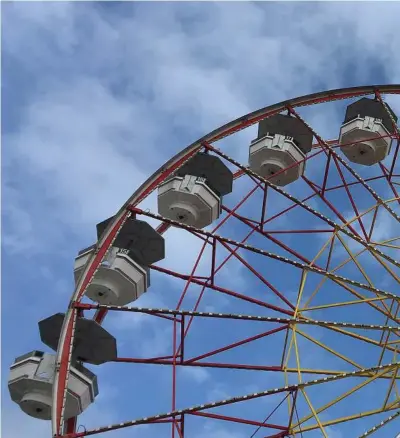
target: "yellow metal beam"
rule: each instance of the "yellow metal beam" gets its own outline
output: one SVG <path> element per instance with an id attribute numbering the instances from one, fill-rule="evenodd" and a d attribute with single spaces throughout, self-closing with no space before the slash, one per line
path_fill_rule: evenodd
<path id="1" fill-rule="evenodd" d="M 385 409 L 378 409 L 366 411 L 359 413 L 326 421 L 322 423 L 323 427 L 327 427 L 346 422 L 359 419 L 389 411 L 391 410 L 398 409 L 398 406 L 394 407 L 389 407 Z M 312 424 L 314 425 L 305 426 L 301 428 L 301 432 L 306 432 L 320 428 L 318 424 Z M 300 430 L 294 430 L 290 432 L 293 434 L 299 434 Z M 395 403 L 398 404 L 398 402 Z"/>
<path id="2" fill-rule="evenodd" d="M 364 381 L 357 385 L 340 396 L 327 403 L 316 410 L 316 415 L 328 409 L 343 400 L 347 397 L 351 395 L 360 389 L 366 386 L 380 377 L 391 371 L 389 370 L 385 370 L 376 374 Z M 312 418 L 312 415 L 308 415 L 300 420 L 298 423 L 293 426 L 294 428 L 301 425 L 307 421 Z"/>

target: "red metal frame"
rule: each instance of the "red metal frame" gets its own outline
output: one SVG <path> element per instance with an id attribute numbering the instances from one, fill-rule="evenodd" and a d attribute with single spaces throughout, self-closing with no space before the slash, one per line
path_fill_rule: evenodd
<path id="1" fill-rule="evenodd" d="M 244 401 L 280 394 L 292 395 L 297 393 L 298 389 L 305 385 L 312 386 L 320 385 L 330 381 L 337 381 L 351 377 L 356 377 L 366 372 L 373 373 L 381 369 L 379 365 L 363 370 L 359 370 L 347 373 L 344 373 L 320 379 L 315 379 L 306 383 L 300 384 L 290 385 L 273 389 L 219 401 L 196 406 L 157 415 L 153 417 L 148 417 L 109 426 L 106 426 L 77 433 L 77 432 L 67 435 L 68 438 L 79 438 L 94 435 L 105 432 L 129 427 L 137 425 L 167 422 L 173 422 L 178 415 L 181 419 L 185 415 L 195 415 L 199 412 Z M 247 419 L 235 418 L 226 416 L 222 416 L 224 421 L 229 421 L 242 423 Z M 283 428 L 282 434 L 272 436 L 288 436 L 288 426 L 281 426 L 273 424 L 274 428 Z M 394 368 L 400 365 L 399 361 L 385 366 Z M 295 400 L 295 394 L 292 398 Z M 277 407 L 283 402 L 282 400 Z"/>
<path id="2" fill-rule="evenodd" d="M 303 120 L 294 108 L 336 100 L 356 97 L 379 92 L 376 87 L 361 87 L 357 89 L 340 90 L 299 98 L 266 108 L 246 116 L 215 131 L 188 148 L 177 158 L 172 160 L 153 177 L 126 203 L 105 232 L 97 247 L 95 255 L 88 263 L 70 303 L 63 329 L 58 354 L 58 365 L 54 389 L 55 399 L 53 427 L 54 436 L 62 436 L 63 408 L 69 367 L 71 346 L 73 341 L 75 320 L 79 309 L 97 309 L 94 320 L 101 324 L 109 310 L 124 310 L 79 303 L 87 287 L 123 223 L 131 214 L 148 216 L 162 221 L 157 230 L 163 235 L 171 225 L 185 229 L 203 240 L 202 248 L 190 274 L 179 273 L 160 266 L 151 266 L 152 270 L 181 279 L 185 285 L 174 312 L 148 309 L 136 310 L 171 320 L 173 324 L 173 355 L 146 359 L 130 358 L 118 358 L 116 362 L 144 363 L 164 365 L 170 365 L 172 369 L 172 386 L 171 409 L 176 412 L 176 371 L 178 366 L 191 366 L 269 371 L 282 371 L 282 364 L 270 366 L 258 366 L 234 363 L 206 362 L 201 360 L 219 353 L 282 331 L 288 333 L 289 321 L 294 314 L 294 306 L 282 293 L 238 254 L 239 249 L 246 250 L 284 262 L 296 267 L 327 276 L 333 244 L 325 267 L 319 267 L 272 234 L 293 234 L 330 233 L 337 227 L 336 223 L 306 205 L 307 200 L 316 198 L 325 203 L 341 222 L 346 223 L 345 219 L 335 206 L 326 199 L 326 194 L 343 188 L 357 217 L 359 213 L 356 202 L 348 187 L 358 184 L 363 186 L 378 202 L 383 201 L 367 183 L 380 179 L 386 180 L 394 194 L 398 198 L 393 179 L 399 176 L 394 171 L 400 145 L 398 132 L 394 134 L 397 144 L 390 170 L 380 164 L 382 175 L 363 180 L 335 151 L 337 140 L 326 142 L 310 127 L 319 144 L 315 152 L 304 160 L 308 160 L 321 153 L 325 153 L 327 158 L 321 184 L 304 177 L 304 181 L 314 193 L 301 201 L 281 189 L 271 185 L 214 147 L 215 142 L 286 108 L 296 117 Z M 256 184 L 243 199 L 232 209 L 224 206 L 225 216 L 211 233 L 178 224 L 137 208 L 137 204 L 155 190 L 160 183 L 197 152 L 201 148 L 212 151 L 238 167 L 235 178 L 248 175 Z M 281 316 L 268 319 L 279 324 L 276 328 L 208 352 L 190 359 L 184 357 L 186 338 L 194 317 L 208 315 L 197 315 L 199 306 L 206 288 L 272 310 Z M 233 256 L 290 309 L 282 307 L 244 295 L 216 284 L 216 274 Z M 287 425 L 278 425 L 222 415 L 189 410 L 180 414 L 161 415 L 158 419 L 141 420 L 132 424 L 158 423 L 163 422 L 171 423 L 171 435 L 184 438 L 185 415 L 193 415 L 281 430 L 278 434 L 270 435 L 271 438 L 287 436 L 295 413 L 298 386 L 291 386 L 284 389 L 293 400 L 291 413 Z M 330 229 L 313 230 L 309 229 L 266 231 L 265 226 L 295 208 L 304 209 L 329 225 Z M 214 233 L 228 220 L 234 218 L 249 227 L 250 232 L 240 243 Z M 258 233 L 297 259 L 287 259 L 247 245 L 246 241 L 254 233 Z M 259 222 L 235 213 L 258 189 L 264 192 Z M 275 190 L 294 204 L 274 216 L 267 218 L 266 211 L 269 189 Z M 180 311 L 190 284 L 200 285 L 202 289 L 193 311 Z M 195 274 L 207 244 L 212 246 L 212 253 L 209 277 L 200 277 Z M 374 221 L 368 234 L 360 217 L 359 222 L 363 238 L 349 225 L 341 230 L 350 237 L 365 244 L 370 242 Z M 64 436 L 77 438 L 93 434 L 92 432 L 75 433 L 76 418 L 65 423 Z M 328 188 L 328 175 L 335 170 L 340 177 L 342 185 Z M 220 265 L 215 264 L 219 244 L 230 253 Z M 394 298 L 394 294 L 376 289 L 356 281 L 358 287 Z M 400 86 L 382 86 L 378 89 L 383 93 L 400 94 Z M 346 168 L 357 181 L 347 182 L 341 167 Z M 247 320 L 244 316 L 211 316 Z M 384 204 L 390 214 L 398 220 L 397 214 Z M 331 276 L 341 281 L 348 280 L 338 275 Z M 120 424 L 105 429 L 110 430 L 120 429 Z M 391 263 L 395 262 L 390 256 L 383 254 Z M 377 305 L 369 304 L 376 309 Z"/>

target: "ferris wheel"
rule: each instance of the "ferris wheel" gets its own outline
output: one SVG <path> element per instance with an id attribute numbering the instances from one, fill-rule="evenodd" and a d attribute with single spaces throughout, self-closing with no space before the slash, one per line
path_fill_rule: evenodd
<path id="1" fill-rule="evenodd" d="M 400 227 L 399 164 L 400 133 L 393 103 L 400 93 L 400 85 L 378 85 L 328 91 L 296 98 L 255 111 L 213 131 L 177 154 L 135 191 L 118 213 L 96 225 L 97 242 L 77 254 L 74 267 L 75 289 L 67 309 L 38 322 L 42 342 L 54 352 L 33 351 L 15 359 L 10 369 L 9 388 L 11 397 L 27 415 L 52 422 L 52 437 L 79 438 L 147 425 L 154 430 L 151 436 L 185 438 L 198 437 L 202 422 L 228 424 L 233 437 L 333 437 L 396 436 L 400 429 L 399 365 L 400 321 Z M 81 414 L 95 402 L 103 384 L 97 382 L 96 369 L 111 365 L 117 374 L 119 367 L 130 367 L 132 379 L 149 379 L 141 370 L 147 368 L 170 375 L 169 388 L 153 393 L 154 411 L 114 424 L 102 424 L 101 416 L 95 428 L 79 427 Z M 150 322 L 161 320 L 171 337 L 169 355 L 138 357 L 120 355 L 120 342 L 106 324 L 111 315 L 147 315 Z M 195 369 L 213 373 L 214 380 L 193 386 L 182 384 L 181 371 Z M 165 308 L 139 307 L 144 296 L 162 296 Z M 316 125 L 322 119 L 334 137 L 323 139 Z M 324 114 L 330 114 L 342 111 L 340 123 L 324 119 Z M 129 393 L 133 406 L 146 396 L 141 393 Z M 216 391 L 225 378 L 227 391 Z M 129 392 L 127 383 L 118 389 Z M 213 391 L 203 392 L 207 384 Z"/>

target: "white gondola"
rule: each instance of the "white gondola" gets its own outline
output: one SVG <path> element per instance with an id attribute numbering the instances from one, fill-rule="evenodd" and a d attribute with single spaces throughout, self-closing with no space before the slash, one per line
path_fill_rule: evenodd
<path id="1" fill-rule="evenodd" d="M 222 197 L 232 192 L 233 183 L 233 174 L 220 158 L 203 152 L 199 152 L 180 168 L 173 176 L 162 183 L 158 189 L 158 210 L 159 214 L 166 218 L 174 220 L 184 224 L 198 228 L 203 228 L 209 225 L 219 218 L 221 211 Z"/>
<path id="2" fill-rule="evenodd" d="M 158 210 L 161 215 L 167 218 L 198 228 L 202 228 L 208 226 L 219 217 L 221 209 L 220 197 L 206 184 L 205 179 L 189 175 L 183 177 L 176 176 L 170 179 L 159 186 L 158 197 Z"/>
<path id="3" fill-rule="evenodd" d="M 262 138 L 254 140 L 250 145 L 249 160 L 249 168 L 275 185 L 284 186 L 296 180 L 303 175 L 305 167 L 305 155 L 296 145 L 291 137 L 287 137 L 279 134 L 269 135 Z"/>
<path id="4" fill-rule="evenodd" d="M 391 140 L 390 134 L 393 130 L 393 119 L 396 123 L 397 118 L 389 106 L 384 107 L 379 100 L 371 99 L 365 97 L 347 106 L 345 119 L 340 130 L 339 143 L 341 150 L 348 160 L 355 163 L 367 166 L 371 166 L 385 159 L 390 154 Z"/>
<path id="5" fill-rule="evenodd" d="M 343 154 L 352 162 L 368 166 L 373 165 L 385 159 L 390 152 L 391 140 L 390 134 L 383 124 L 381 119 L 376 119 L 368 116 L 364 117 L 360 116 L 342 125 L 340 132 L 339 143 Z"/>
<path id="6" fill-rule="evenodd" d="M 258 135 L 256 139 L 251 142 L 249 153 L 249 166 L 254 172 L 267 179 L 272 183 L 279 186 L 284 186 L 293 182 L 301 177 L 305 170 L 305 162 L 306 154 L 310 152 L 312 148 L 312 144 L 313 134 L 302 121 L 289 115 L 276 114 L 261 121 L 258 126 Z"/>
<path id="7" fill-rule="evenodd" d="M 126 305 L 138 299 L 142 294 L 146 292 L 149 284 L 149 277 L 148 270 L 141 266 L 129 256 L 129 251 L 112 247 L 108 253 L 105 259 L 97 271 L 91 283 L 86 290 L 86 295 L 92 300 L 102 305 Z M 92 247 L 79 253 L 75 260 L 74 273 L 76 283 L 77 282 L 88 260 L 93 253 L 95 247 Z"/>
<path id="8" fill-rule="evenodd" d="M 52 402 L 52 388 L 54 379 L 55 359 L 55 355 L 45 353 L 38 351 L 34 351 L 16 359 L 14 363 L 10 368 L 10 374 L 8 382 L 9 391 L 12 399 L 27 414 L 38 419 L 51 420 Z M 97 377 L 87 369 L 80 365 L 70 367 L 70 375 L 68 381 L 65 411 L 64 415 L 66 419 L 79 415 L 93 402 L 98 393 Z"/>

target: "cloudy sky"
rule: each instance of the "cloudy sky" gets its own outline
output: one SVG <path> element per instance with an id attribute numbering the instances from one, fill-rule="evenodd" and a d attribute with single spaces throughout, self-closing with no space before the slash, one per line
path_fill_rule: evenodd
<path id="1" fill-rule="evenodd" d="M 293 97 L 322 90 L 368 84 L 400 83 L 398 16 L 400 5 L 392 3 L 181 3 L 101 3 L 17 2 L 2 4 L 2 297 L 3 437 L 10 438 L 50 436 L 49 424 L 27 418 L 9 399 L 5 373 L 16 356 L 42 347 L 36 322 L 66 308 L 73 288 L 73 261 L 77 251 L 95 241 L 95 224 L 112 215 L 139 185 L 169 158 L 204 134 L 233 119 L 258 108 Z M 171 371 L 169 367 L 109 364 L 94 369 L 99 378 L 100 396 L 79 421 L 87 429 L 171 410 Z M 178 405 L 182 407 L 275 387 L 273 373 L 182 367 L 178 374 Z M 108 316 L 104 326 L 117 337 L 120 356 L 145 357 L 171 355 L 172 325 L 157 318 L 126 314 Z M 194 356 L 272 328 L 207 321 L 195 323 L 188 356 Z M 167 256 L 162 266 L 189 274 L 201 246 L 197 240 L 172 229 L 165 234 Z M 251 437 L 256 428 L 200 418 L 188 420 L 187 433 L 190 438 Z M 219 273 L 220 285 L 257 298 L 262 297 L 261 283 L 234 257 Z M 140 301 L 140 305 L 175 307 L 185 283 L 154 273 L 150 290 Z M 284 268 L 243 252 L 239 252 L 293 302 L 300 278 Z M 220 362 L 273 364 L 283 336 L 221 356 Z M 303 112 L 325 138 L 336 138 L 344 110 L 343 102 Z M 206 294 L 201 308 L 236 313 L 267 314 L 252 304 L 237 302 L 221 294 Z M 280 400 L 265 400 L 219 412 L 262 421 Z M 255 137 L 254 127 L 218 145 L 246 165 L 249 141 Z M 333 438 L 359 434 L 388 415 L 384 414 L 357 423 L 329 428 L 327 432 Z M 305 345 L 304 367 L 346 369 L 330 357 Z M 106 436 L 147 438 L 169 434 L 169 426 L 148 426 L 120 431 Z M 300 228 L 321 228 L 323 224 L 303 214 L 289 214 L 275 227 Z M 289 244 L 312 259 L 327 239 L 320 235 L 313 241 L 295 237 Z M 364 261 L 377 286 L 390 291 L 395 283 L 368 259 Z M 377 240 L 392 238 L 395 232 L 392 216 L 382 213 Z M 351 387 L 338 385 L 323 395 L 310 391 L 312 400 L 321 405 Z M 225 202 L 232 208 L 252 185 L 243 178 Z M 221 234 L 242 240 L 249 229 L 239 222 L 222 228 Z M 364 366 L 372 366 L 379 354 L 366 348 L 357 361 Z M 240 212 L 248 217 L 256 214 L 261 197 L 256 195 Z M 347 219 L 352 216 L 351 204 L 333 196 L 332 201 Z M 321 156 L 308 164 L 309 178 L 320 179 Z M 270 215 L 289 205 L 279 196 L 270 198 Z M 287 190 L 304 199 L 311 189 L 301 182 Z M 320 417 L 326 421 L 346 414 L 347 404 Z M 200 290 L 192 287 L 182 307 L 192 308 Z M 250 244 L 279 253 L 281 249 L 254 238 Z M 367 321 L 351 312 L 325 318 Z M 386 198 L 393 197 L 385 184 L 376 183 L 373 188 Z M 354 265 L 340 273 L 364 282 Z M 355 191 L 364 210 L 372 205 L 365 193 Z M 388 96 L 387 101 L 400 113 L 400 99 Z M 383 319 L 371 312 L 368 321 L 383 324 Z M 393 424 L 384 431 L 394 436 L 400 426 Z M 319 330 L 309 331 L 315 338 L 330 338 Z M 315 201 L 311 206 L 328 215 L 326 208 Z M 349 355 L 355 347 L 350 342 L 342 347 Z M 378 170 L 356 169 L 365 177 Z M 154 210 L 157 201 L 152 197 L 146 206 Z M 209 253 L 200 268 L 208 269 Z M 219 261 L 229 253 L 220 248 Z M 337 249 L 337 262 L 346 255 Z M 267 302 L 284 305 L 273 297 Z M 309 292 L 317 281 L 310 279 Z M 278 412 L 276 422 L 283 421 Z"/>

